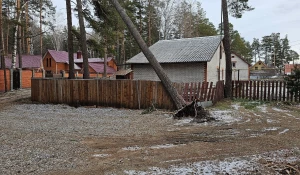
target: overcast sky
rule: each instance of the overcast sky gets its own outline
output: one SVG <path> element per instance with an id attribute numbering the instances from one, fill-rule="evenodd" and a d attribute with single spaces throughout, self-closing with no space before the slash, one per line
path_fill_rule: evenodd
<path id="1" fill-rule="evenodd" d="M 241 19 L 230 18 L 230 22 L 234 25 L 235 30 L 239 31 L 242 37 L 243 37 L 248 41 L 252 42 L 253 38 L 257 38 L 261 39 L 263 36 L 270 35 L 272 32 L 281 34 L 281 37 L 288 35 L 292 49 L 300 53 L 300 0 L 249 0 L 250 5 L 256 9 L 249 12 L 245 12 Z M 202 6 L 206 12 L 206 15 L 209 19 L 216 27 L 220 22 L 220 14 L 221 0 L 199 0 L 202 4 Z M 66 24 L 65 0 L 53 0 L 54 5 L 57 6 L 57 9 L 60 13 L 60 17 L 65 16 L 62 22 Z M 76 20 L 73 19 L 75 23 Z"/>

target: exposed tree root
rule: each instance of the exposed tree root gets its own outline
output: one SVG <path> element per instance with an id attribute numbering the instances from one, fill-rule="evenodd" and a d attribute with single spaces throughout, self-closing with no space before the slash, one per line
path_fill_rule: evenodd
<path id="1" fill-rule="evenodd" d="M 185 106 L 176 112 L 173 116 L 174 119 L 180 119 L 184 117 L 191 117 L 195 118 L 192 121 L 192 122 L 201 123 L 210 121 L 215 120 L 215 119 L 211 117 L 209 111 L 204 109 L 202 106 L 198 105 L 199 100 L 194 100 L 193 102 Z"/>

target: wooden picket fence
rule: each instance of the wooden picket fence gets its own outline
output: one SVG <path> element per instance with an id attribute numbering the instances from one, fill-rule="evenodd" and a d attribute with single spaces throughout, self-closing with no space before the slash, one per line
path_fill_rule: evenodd
<path id="1" fill-rule="evenodd" d="M 300 97 L 299 99 L 300 94 L 291 94 L 287 88 L 287 85 L 285 81 L 277 81 L 263 80 L 261 81 L 233 81 L 232 84 L 232 91 L 233 97 L 238 98 L 248 99 L 251 100 L 272 101 L 279 101 L 296 102 L 300 102 Z"/>
<path id="2" fill-rule="evenodd" d="M 176 109 L 171 99 L 160 81 L 130 80 L 115 80 L 93 79 L 86 80 L 80 79 L 72 80 L 62 79 L 32 78 L 32 88 L 31 95 L 32 101 L 35 101 L 43 103 L 68 104 L 76 106 L 85 105 L 91 105 L 115 107 L 119 108 L 142 109 L 148 108 L 154 104 L 156 108 L 163 109 Z M 189 102 L 197 98 L 201 101 L 212 101 L 215 103 L 224 98 L 223 94 L 224 90 L 223 80 L 214 85 L 211 83 L 174 83 L 174 86 L 186 101 Z"/>
<path id="3" fill-rule="evenodd" d="M 214 103 L 224 98 L 224 82 L 222 81 L 218 81 L 215 86 L 213 83 L 214 82 L 205 82 L 199 83 L 201 82 L 195 83 L 197 82 L 185 83 L 173 83 L 179 94 L 183 97 L 186 102 L 191 102 L 195 99 L 197 99 L 200 101 L 211 101 Z"/>

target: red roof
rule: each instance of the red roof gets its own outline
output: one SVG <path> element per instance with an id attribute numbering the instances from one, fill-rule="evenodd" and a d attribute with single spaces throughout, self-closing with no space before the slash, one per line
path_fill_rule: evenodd
<path id="1" fill-rule="evenodd" d="M 22 67 L 25 68 L 41 68 L 42 62 L 42 56 L 40 55 L 22 55 Z M 6 56 L 5 59 L 6 68 L 11 68 L 12 63 L 12 59 L 10 54 L 7 58 Z M 18 54 L 16 57 L 16 68 L 18 68 L 19 67 Z"/>
<path id="2" fill-rule="evenodd" d="M 104 63 L 104 58 L 88 58 L 88 62 L 91 63 Z M 74 62 L 77 63 L 82 63 L 83 61 L 83 59 L 79 59 L 75 58 L 77 59 L 74 58 Z M 108 57 L 107 60 L 107 62 L 111 61 L 113 58 L 112 57 Z"/>
<path id="3" fill-rule="evenodd" d="M 61 63 L 68 63 L 69 59 L 68 61 L 68 52 L 64 51 L 48 50 L 49 53 L 53 58 L 56 62 Z M 104 58 L 88 58 L 89 61 L 87 62 L 92 63 L 98 62 L 96 63 L 103 62 L 104 62 Z M 77 59 L 77 53 L 74 53 L 74 63 L 82 63 L 83 61 L 82 57 L 81 59 Z M 107 61 L 111 61 L 113 58 L 108 56 Z"/>
<path id="4" fill-rule="evenodd" d="M 95 72 L 100 73 L 104 73 L 104 64 L 98 63 L 89 63 L 89 65 L 93 70 L 94 68 Z M 111 67 L 107 66 L 106 69 L 107 67 L 107 74 L 113 74 L 117 71 Z"/>
<path id="5" fill-rule="evenodd" d="M 286 64 L 285 67 L 285 74 L 290 73 L 291 73 L 294 68 L 295 67 L 296 67 L 300 68 L 300 64 Z"/>
<path id="6" fill-rule="evenodd" d="M 65 62 L 69 61 L 68 56 L 68 52 L 64 51 L 48 50 L 49 53 L 55 61 L 55 62 L 62 63 L 67 63 Z M 75 52 L 74 57 L 75 60 L 77 58 L 77 54 Z"/>

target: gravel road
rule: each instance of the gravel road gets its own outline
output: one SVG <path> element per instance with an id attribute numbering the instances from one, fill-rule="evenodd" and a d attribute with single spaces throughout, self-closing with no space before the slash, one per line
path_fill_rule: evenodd
<path id="1" fill-rule="evenodd" d="M 300 165 L 300 140 L 299 136 L 300 112 L 300 105 L 288 105 L 281 103 L 266 103 L 247 101 L 224 101 L 209 109 L 212 116 L 217 121 L 199 124 L 191 123 L 191 117 L 180 120 L 173 120 L 169 112 L 157 111 L 150 114 L 141 115 L 142 110 L 117 109 L 113 108 L 80 107 L 76 108 L 65 105 L 37 104 L 30 101 L 30 90 L 17 90 L 0 95 L 0 174 L 7 175 L 23 174 L 28 175 L 83 175 L 114 174 L 118 175 L 129 174 L 203 174 L 280 174 L 281 171 L 298 172 Z"/>
<path id="2" fill-rule="evenodd" d="M 93 150 L 80 143 L 86 138 L 101 136 L 112 136 L 116 135 L 120 136 L 141 135 L 145 134 L 152 135 L 161 130 L 166 123 L 174 123 L 169 115 L 140 115 L 142 111 L 136 110 L 105 108 L 92 108 L 84 107 L 76 108 L 64 105 L 32 104 L 28 98 L 30 94 L 30 90 L 14 91 L 9 94 L 2 94 L 0 98 L 2 108 L 0 114 L 0 119 L 1 123 L 0 128 L 0 174 L 44 174 L 49 171 L 58 170 L 68 171 L 74 168 L 81 169 L 86 165 L 86 155 Z M 23 99 L 21 102 L 17 99 Z M 148 126 L 153 123 L 152 127 Z"/>

